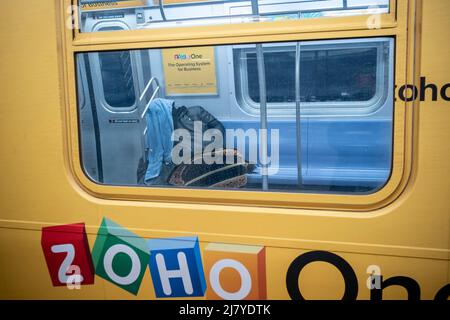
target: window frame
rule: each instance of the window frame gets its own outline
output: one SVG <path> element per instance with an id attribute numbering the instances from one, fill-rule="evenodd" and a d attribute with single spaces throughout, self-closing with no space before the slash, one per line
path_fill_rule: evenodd
<path id="1" fill-rule="evenodd" d="M 66 9 L 73 4 L 77 5 L 77 0 L 63 0 L 56 3 L 60 17 L 61 49 L 61 77 L 65 106 L 62 110 L 65 118 L 64 127 L 65 128 L 67 164 L 74 187 L 86 197 L 94 201 L 110 201 L 111 205 L 119 201 L 129 201 L 140 204 L 151 201 L 170 203 L 183 203 L 183 207 L 192 204 L 238 206 L 242 209 L 246 206 L 259 208 L 259 210 L 276 213 L 276 208 L 295 209 L 292 213 L 306 212 L 297 209 L 315 209 L 308 214 L 320 215 L 320 210 L 328 210 L 324 215 L 328 216 L 335 213 L 339 216 L 358 217 L 357 212 L 365 213 L 361 217 L 368 217 L 367 212 L 377 212 L 390 204 L 402 194 L 408 184 L 412 171 L 414 125 L 417 117 L 413 111 L 416 102 L 395 100 L 394 105 L 394 116 L 392 172 L 390 178 L 383 188 L 374 193 L 356 195 L 303 193 L 255 192 L 251 191 L 178 189 L 175 195 L 172 188 L 149 188 L 99 185 L 90 180 L 84 173 L 81 164 L 77 111 L 75 54 L 81 52 L 90 52 L 128 49 L 181 47 L 273 42 L 382 37 L 395 37 L 396 41 L 395 46 L 394 85 L 416 84 L 419 78 L 414 51 L 417 34 L 414 25 L 416 14 L 415 0 L 402 1 L 390 0 L 390 13 L 380 15 L 380 28 L 368 29 L 367 20 L 371 16 L 355 16 L 287 21 L 261 22 L 257 24 L 203 28 L 192 27 L 183 29 L 149 30 L 138 30 L 82 34 L 77 29 L 77 17 L 73 18 L 71 12 Z M 75 30 L 67 28 L 67 19 L 74 20 Z M 75 16 L 79 13 L 75 7 Z"/>
<path id="2" fill-rule="evenodd" d="M 367 29 L 368 18 L 372 15 L 351 15 L 339 17 L 323 17 L 297 20 L 261 22 L 244 24 L 212 25 L 207 28 L 195 26 L 180 28 L 175 27 L 154 29 L 145 29 L 95 33 L 81 33 L 79 23 L 79 0 L 63 0 L 62 7 L 67 8 L 72 7 L 72 11 L 65 9 L 63 15 L 67 20 L 73 22 L 72 37 L 71 45 L 78 46 L 91 46 L 103 45 L 107 46 L 112 44 L 144 42 L 152 42 L 155 47 L 159 47 L 173 46 L 208 45 L 213 38 L 220 38 L 230 43 L 246 42 L 245 37 L 251 37 L 256 38 L 275 35 L 282 40 L 292 38 L 288 35 L 327 31 L 332 32 Z M 397 29 L 397 0 L 389 0 L 389 13 L 384 13 L 379 16 L 380 27 L 372 30 Z M 401 5 L 406 7 L 406 3 Z"/>
<path id="3" fill-rule="evenodd" d="M 377 48 L 376 92 L 371 99 L 364 101 L 353 101 L 301 102 L 301 114 L 307 116 L 367 115 L 376 112 L 385 102 L 388 96 L 389 80 L 389 67 L 389 63 L 383 63 L 385 54 L 384 52 L 385 44 L 390 45 L 389 49 L 395 50 L 395 45 L 390 43 L 390 38 L 367 39 L 331 40 L 337 43 L 322 44 L 330 40 L 320 41 L 310 41 L 301 43 L 302 51 L 305 46 L 312 47 L 305 50 L 308 51 L 319 50 L 365 48 Z M 239 50 L 240 59 L 238 65 L 239 66 L 235 76 L 239 76 L 239 84 L 236 90 L 236 94 L 239 105 L 243 111 L 251 115 L 259 116 L 259 104 L 250 97 L 248 85 L 247 59 L 243 59 L 246 54 L 256 52 L 250 46 L 237 46 L 232 50 Z M 268 114 L 272 116 L 278 116 L 295 115 L 295 102 L 277 102 L 275 103 L 267 103 Z M 281 45 L 274 44 L 264 47 L 265 52 L 288 52 L 287 48 L 292 46 L 295 53 L 295 43 L 286 43 Z M 370 45 L 363 46 L 368 43 L 371 44 L 377 43 L 377 46 Z M 277 50 L 278 46 L 283 49 Z"/>
<path id="4" fill-rule="evenodd" d="M 344 6 L 344 1 L 356 1 L 354 0 L 316 0 L 321 8 L 317 9 L 308 8 L 308 1 L 301 4 L 306 7 L 301 9 L 295 7 L 295 0 L 290 0 L 280 3 L 271 3 L 271 0 L 259 0 L 260 4 L 259 9 L 259 17 L 270 17 L 267 22 L 276 21 L 280 16 L 287 15 L 282 19 L 293 20 L 319 18 L 349 17 L 368 14 L 364 10 L 369 9 L 373 11 L 379 10 L 383 15 L 392 13 L 392 4 L 393 0 L 374 0 L 377 1 L 386 1 L 390 4 L 386 13 L 384 4 L 380 7 L 377 5 L 374 6 L 347 4 L 347 8 L 339 8 L 339 6 Z M 155 28 L 149 28 L 149 30 L 161 29 L 164 30 L 169 30 L 173 28 L 179 28 L 181 24 L 188 24 L 180 28 L 199 27 L 209 27 L 229 25 L 256 24 L 252 14 L 252 6 L 249 0 L 240 0 L 229 1 L 217 0 L 208 1 L 202 0 L 179 0 L 171 3 L 165 2 L 164 7 L 166 10 L 172 8 L 185 7 L 190 5 L 203 7 L 209 5 L 207 2 L 214 3 L 219 3 L 223 5 L 224 15 L 211 16 L 214 19 L 237 19 L 245 17 L 244 21 L 238 21 L 228 24 L 220 24 L 210 23 L 189 25 L 189 21 L 194 20 L 201 20 L 207 19 L 210 17 L 196 17 L 184 18 L 178 17 L 173 19 L 169 19 L 166 23 L 172 22 L 175 26 L 158 26 Z M 141 0 L 143 4 L 134 3 L 119 5 L 113 8 L 106 6 L 106 9 L 101 7 L 85 10 L 85 12 L 103 12 L 106 10 L 113 13 L 129 9 L 139 9 L 143 7 L 151 8 L 157 13 L 157 17 L 161 15 L 158 5 L 154 4 L 150 6 L 144 4 L 145 0 Z M 248 13 L 238 14 L 232 14 L 232 11 L 237 8 L 243 8 Z M 285 7 L 285 9 L 278 8 L 275 12 L 267 12 L 266 8 L 277 6 Z M 288 18 L 287 16 L 295 16 L 299 16 L 303 15 L 303 18 L 295 19 Z M 132 30 L 142 29 L 138 26 Z M 163 21 L 156 20 L 156 24 Z M 293 5 L 296 10 L 291 10 Z M 257 24 L 262 22 L 256 22 Z M 319 14 L 319 16 L 314 15 Z"/>

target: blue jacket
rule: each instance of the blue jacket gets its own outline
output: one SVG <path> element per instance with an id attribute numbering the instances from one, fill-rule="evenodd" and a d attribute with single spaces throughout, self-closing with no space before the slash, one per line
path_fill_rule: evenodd
<path id="1" fill-rule="evenodd" d="M 146 184 L 150 184 L 149 181 L 159 176 L 163 162 L 166 163 L 172 163 L 171 154 L 173 146 L 172 135 L 174 128 L 172 115 L 173 101 L 164 99 L 156 98 L 151 104 L 146 114 L 147 128 L 147 145 L 149 149 L 148 158 L 148 165 L 144 181 Z"/>

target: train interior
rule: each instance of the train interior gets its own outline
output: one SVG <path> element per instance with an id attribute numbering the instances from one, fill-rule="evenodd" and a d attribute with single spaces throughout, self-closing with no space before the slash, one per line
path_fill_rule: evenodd
<path id="1" fill-rule="evenodd" d="M 200 106 L 220 121 L 228 131 L 256 132 L 258 139 L 244 138 L 244 158 L 250 158 L 252 150 L 257 150 L 256 169 L 248 174 L 244 190 L 264 190 L 294 192 L 323 192 L 366 193 L 380 189 L 389 179 L 392 159 L 394 39 L 387 37 L 289 42 L 150 49 L 81 53 L 76 55 L 78 106 L 80 126 L 80 151 L 83 168 L 89 178 L 100 184 L 133 186 L 138 185 L 136 172 L 140 161 L 148 154 L 148 122 L 145 116 L 156 98 L 173 101 L 177 107 Z M 135 29 L 245 22 L 249 19 L 277 19 L 298 19 L 360 13 L 375 4 L 378 11 L 388 10 L 388 1 L 255 1 L 225 1 L 147 1 L 143 7 L 88 8 L 81 15 L 81 32 L 121 31 Z M 267 139 L 261 137 L 261 129 L 267 129 Z M 269 157 L 272 162 L 266 166 L 260 162 Z"/>

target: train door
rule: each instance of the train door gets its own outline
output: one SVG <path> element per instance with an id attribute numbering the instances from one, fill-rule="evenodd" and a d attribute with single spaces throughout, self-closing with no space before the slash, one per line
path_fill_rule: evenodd
<path id="1" fill-rule="evenodd" d="M 145 107 L 144 102 L 140 97 L 150 76 L 148 57 L 145 53 L 134 51 L 109 51 L 111 52 L 88 53 L 89 68 L 93 95 L 91 99 L 94 104 L 93 121 L 96 125 L 95 132 L 91 132 L 91 137 L 95 136 L 97 153 L 102 155 L 96 159 L 98 172 L 97 181 L 106 184 L 112 184 L 127 185 L 136 184 L 137 178 L 136 173 L 139 161 L 143 157 L 145 146 L 145 131 L 146 125 L 141 116 L 142 112 Z M 130 29 L 125 23 L 118 21 L 107 21 L 95 25 L 93 31 L 109 31 Z M 93 162 L 93 156 L 89 160 Z"/>

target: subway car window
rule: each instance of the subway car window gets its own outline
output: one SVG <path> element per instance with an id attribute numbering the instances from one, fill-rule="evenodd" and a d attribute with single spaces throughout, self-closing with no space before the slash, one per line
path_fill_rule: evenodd
<path id="1" fill-rule="evenodd" d="M 98 21 L 124 21 L 130 29 L 149 29 L 181 27 L 249 23 L 270 21 L 289 20 L 357 15 L 389 13 L 389 0 L 286 0 L 282 1 L 276 0 L 182 0 L 118 0 L 114 1 L 80 0 L 80 6 L 81 32 L 109 31 L 105 29 L 97 29 Z"/>
<path id="2" fill-rule="evenodd" d="M 356 40 L 336 42 L 326 45 L 313 42 L 303 42 L 299 61 L 300 79 L 298 90 L 302 104 L 302 112 L 309 114 L 315 114 L 326 110 L 327 114 L 341 114 L 370 113 L 382 105 L 387 94 L 388 86 L 386 79 L 388 72 L 388 64 L 389 42 L 376 40 L 361 39 Z M 282 115 L 295 113 L 295 90 L 291 89 L 296 86 L 295 77 L 296 43 L 280 46 L 276 45 L 266 46 L 264 54 L 265 68 L 265 75 L 269 79 L 266 83 L 267 104 L 269 113 Z M 238 102 L 245 111 L 254 114 L 259 113 L 260 94 L 259 87 L 259 75 L 257 71 L 257 60 L 255 48 L 244 45 L 234 50 L 235 77 L 236 91 Z"/>
<path id="3" fill-rule="evenodd" d="M 368 101 L 374 97 L 376 90 L 377 52 L 376 48 L 360 49 L 314 50 L 302 52 L 300 66 L 301 74 L 300 85 L 302 102 L 328 102 L 351 101 Z M 265 52 L 265 73 L 270 80 L 267 84 L 267 102 L 283 103 L 295 101 L 295 92 L 291 89 L 295 84 L 295 49 L 282 52 Z M 247 53 L 245 58 L 240 60 L 247 63 L 246 70 L 247 76 L 246 82 L 249 98 L 256 103 L 260 103 L 256 53 Z M 282 69 L 286 72 L 278 72 Z"/>
<path id="4" fill-rule="evenodd" d="M 355 39 L 159 49 L 148 49 L 77 54 L 78 88 L 79 102 L 84 101 L 83 109 L 79 105 L 82 165 L 86 174 L 99 184 L 175 188 L 211 188 L 235 190 L 335 193 L 369 193 L 380 189 L 387 181 L 391 173 L 393 109 L 393 62 L 394 42 L 392 38 Z M 124 105 L 135 103 L 136 107 L 130 110 L 110 109 L 102 102 L 103 91 L 112 93 L 107 104 Z M 106 72 L 94 72 L 99 67 Z"/>

